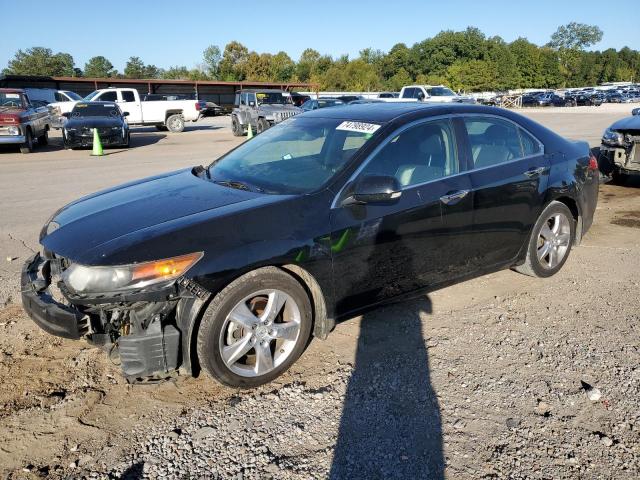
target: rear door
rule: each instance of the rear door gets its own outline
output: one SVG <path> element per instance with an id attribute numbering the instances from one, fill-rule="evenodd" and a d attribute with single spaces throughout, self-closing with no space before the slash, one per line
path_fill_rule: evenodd
<path id="1" fill-rule="evenodd" d="M 332 211 L 331 249 L 333 258 L 337 312 L 341 314 L 439 283 L 448 278 L 457 276 L 467 262 L 465 245 L 472 226 L 472 200 L 470 180 L 467 173 L 460 173 L 459 157 L 453 123 L 446 119 L 423 121 L 396 131 L 376 150 L 338 200 Z M 402 193 L 395 203 L 356 205 L 342 205 L 339 200 L 348 194 L 350 186 L 366 175 L 381 176 L 394 176 L 402 187 Z"/>
<path id="2" fill-rule="evenodd" d="M 473 211 L 473 232 L 475 254 L 473 258 L 483 267 L 510 261 L 515 258 L 526 240 L 541 211 L 548 181 L 550 161 L 545 155 L 543 144 L 517 124 L 501 117 L 468 115 L 463 118 L 464 130 L 467 136 L 467 149 L 474 200 Z"/>

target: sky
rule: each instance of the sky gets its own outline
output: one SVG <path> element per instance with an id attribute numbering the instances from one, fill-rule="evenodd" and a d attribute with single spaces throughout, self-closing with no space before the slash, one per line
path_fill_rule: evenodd
<path id="1" fill-rule="evenodd" d="M 0 69 L 4 68 L 17 50 L 40 46 L 72 54 L 77 67 L 82 67 L 91 56 L 102 55 L 108 58 L 119 71 L 123 70 L 129 56 L 138 56 L 146 63 L 165 68 L 175 65 L 195 66 L 202 61 L 202 51 L 210 44 L 218 45 L 222 51 L 228 42 L 236 40 L 259 53 L 285 51 L 296 61 L 305 48 L 310 47 L 335 57 L 347 53 L 352 59 L 365 47 L 388 51 L 394 44 L 402 42 L 410 46 L 443 30 L 462 30 L 469 26 L 476 26 L 488 36 L 500 36 L 508 42 L 522 36 L 539 45 L 546 43 L 558 26 L 572 21 L 598 25 L 604 32 L 603 40 L 592 49 L 631 47 L 640 50 L 640 31 L 637 20 L 638 0 L 615 0 L 615 8 L 608 8 L 606 2 L 589 0 L 538 0 L 534 2 L 491 0 L 386 0 L 263 1 L 252 0 L 226 1 L 186 0 L 182 2 L 163 0 L 113 0 L 102 2 L 68 0 L 55 3 L 39 0 L 22 1 L 1 0 L 2 40 L 0 44 Z"/>

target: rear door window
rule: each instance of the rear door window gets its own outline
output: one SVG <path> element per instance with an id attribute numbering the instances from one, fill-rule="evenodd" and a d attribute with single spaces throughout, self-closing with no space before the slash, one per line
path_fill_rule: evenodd
<path id="1" fill-rule="evenodd" d="M 133 91 L 122 91 L 121 94 L 122 96 L 122 100 L 125 102 L 135 102 L 135 95 Z"/>
<path id="2" fill-rule="evenodd" d="M 523 156 L 520 139 L 519 128 L 512 123 L 495 118 L 483 117 L 471 117 L 463 119 L 466 128 L 473 160 L 474 169 L 488 167 L 517 159 Z"/>
<path id="3" fill-rule="evenodd" d="M 415 88 L 405 88 L 402 98 L 414 98 L 414 97 L 416 90 Z"/>

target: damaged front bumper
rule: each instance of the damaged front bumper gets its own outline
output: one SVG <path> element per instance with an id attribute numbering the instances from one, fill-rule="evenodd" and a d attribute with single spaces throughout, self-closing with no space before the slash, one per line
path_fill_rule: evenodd
<path id="1" fill-rule="evenodd" d="M 59 279 L 64 267 L 65 260 L 48 253 L 42 255 L 37 253 L 25 262 L 21 276 L 21 293 L 23 306 L 26 312 L 39 327 L 52 335 L 75 340 L 83 339 L 91 344 L 103 347 L 110 351 L 110 355 L 118 355 L 124 376 L 130 381 L 147 381 L 165 378 L 181 370 L 191 374 L 190 330 L 207 294 L 203 288 L 184 278 L 160 290 L 133 292 L 129 295 L 112 298 L 74 298 Z"/>
<path id="2" fill-rule="evenodd" d="M 633 136 L 627 133 L 624 144 L 615 145 L 603 143 L 600 148 L 600 159 L 599 163 L 600 169 L 604 174 L 609 174 L 615 170 L 628 175 L 640 175 L 640 135 Z"/>

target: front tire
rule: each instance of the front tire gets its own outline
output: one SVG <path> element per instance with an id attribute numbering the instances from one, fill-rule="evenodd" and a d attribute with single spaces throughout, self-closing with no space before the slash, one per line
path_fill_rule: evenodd
<path id="1" fill-rule="evenodd" d="M 272 381 L 285 371 L 297 360 L 304 350 L 310 337 L 312 322 L 311 304 L 308 295 L 298 281 L 280 269 L 273 267 L 264 267 L 248 273 L 232 282 L 213 299 L 204 314 L 197 336 L 197 353 L 200 364 L 206 373 L 218 381 L 231 387 L 252 388 Z"/>
<path id="2" fill-rule="evenodd" d="M 568 258 L 575 238 L 575 221 L 572 213 L 564 203 L 553 201 L 544 209 L 533 228 L 527 246 L 527 252 L 525 262 L 521 265 L 514 267 L 515 270 L 526 275 L 544 278 L 552 276 L 560 270 Z"/>
<path id="3" fill-rule="evenodd" d="M 179 133 L 183 131 L 185 126 L 184 118 L 179 114 L 175 114 L 168 117 L 166 121 L 166 126 L 168 130 L 174 133 Z"/>
<path id="4" fill-rule="evenodd" d="M 19 146 L 21 154 L 27 154 L 32 152 L 33 150 L 33 138 L 30 130 L 26 130 L 25 138 L 25 142 Z"/>
<path id="5" fill-rule="evenodd" d="M 257 123 L 256 132 L 259 134 L 263 132 L 269 128 L 270 126 L 267 120 L 263 118 L 259 118 Z"/>
<path id="6" fill-rule="evenodd" d="M 244 135 L 244 132 L 242 127 L 237 117 L 236 116 L 232 116 L 232 131 L 233 135 L 239 137 Z"/>

